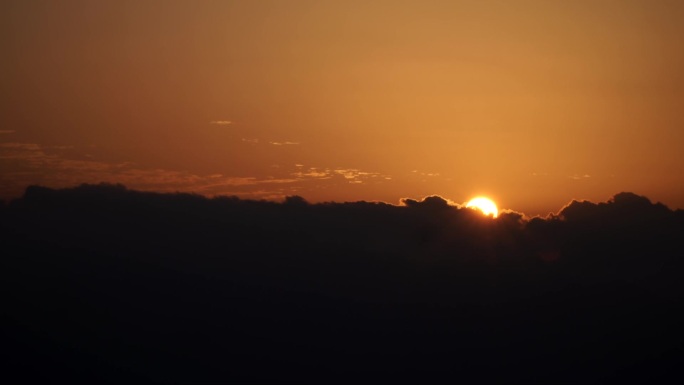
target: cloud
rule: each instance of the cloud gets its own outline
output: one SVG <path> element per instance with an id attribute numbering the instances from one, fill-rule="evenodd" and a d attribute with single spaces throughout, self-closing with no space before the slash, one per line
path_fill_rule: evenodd
<path id="1" fill-rule="evenodd" d="M 355 179 L 363 176 L 372 175 L 371 173 L 359 171 L 358 169 L 336 169 L 332 171 L 337 174 L 341 175 L 346 179 Z"/>
<path id="2" fill-rule="evenodd" d="M 279 142 L 272 141 L 268 143 L 277 146 L 298 145 L 301 143 L 291 141 Z"/>
<path id="3" fill-rule="evenodd" d="M 372 179 L 381 180 L 387 180 L 388 176 L 375 172 L 370 172 L 364 171 L 357 169 L 351 168 L 349 169 L 339 168 L 331 171 L 334 174 L 340 175 L 346 179 L 348 183 L 352 183 L 356 184 L 363 183 L 367 181 Z"/>
<path id="4" fill-rule="evenodd" d="M 567 177 L 574 180 L 579 180 L 588 178 L 592 177 L 588 174 L 581 175 L 575 174 L 574 175 Z"/>
<path id="5" fill-rule="evenodd" d="M 438 195 L 431 195 L 418 200 L 410 198 L 400 198 L 400 205 L 410 207 L 418 208 L 439 209 L 446 209 L 452 207 L 461 208 L 461 205 L 450 200 L 442 197 Z"/>
<path id="6" fill-rule="evenodd" d="M 322 169 L 315 167 L 309 167 L 308 169 L 304 169 L 302 164 L 295 164 L 295 167 L 299 170 L 291 174 L 291 175 L 303 181 L 306 180 L 310 180 L 331 179 L 337 177 L 342 177 L 347 183 L 354 184 L 361 184 L 367 181 L 372 180 L 382 181 L 391 180 L 391 177 L 375 172 L 370 172 L 349 168 L 338 168 L 334 169 L 326 168 Z"/>
<path id="7" fill-rule="evenodd" d="M 441 176 L 441 174 L 436 172 L 425 172 L 418 170 L 411 170 L 409 175 L 412 177 L 418 177 L 420 182 L 426 182 L 431 178 L 436 178 Z M 446 179 L 449 180 L 451 179 Z"/>
<path id="8" fill-rule="evenodd" d="M 97 369 L 87 373 L 88 380 L 147 378 L 188 382 L 199 374 L 208 382 L 234 382 L 246 378 L 256 382 L 319 382 L 333 374 L 336 382 L 353 382 L 361 375 L 394 383 L 440 380 L 446 377 L 465 383 L 590 382 L 633 382 L 636 372 L 642 379 L 681 377 L 682 322 L 684 215 L 628 191 L 601 202 L 572 201 L 556 217 L 527 219 L 516 213 L 503 212 L 496 218 L 486 217 L 437 195 L 403 199 L 399 205 L 370 201 L 310 203 L 302 196 L 289 194 L 285 182 L 279 190 L 264 188 L 262 198 L 273 192 L 284 194 L 280 202 L 223 195 L 210 198 L 196 194 L 132 190 L 123 185 L 97 183 L 58 189 L 30 185 L 21 198 L 0 206 L 0 245 L 2 254 L 3 314 L 10 315 L 17 337 L 3 341 L 5 349 L 22 353 L 15 357 L 21 376 L 32 376 L 23 368 L 39 366 L 52 377 L 79 378 L 95 356 Z M 171 180 L 203 177 L 149 170 Z M 232 178 L 233 186 L 262 183 L 257 178 Z M 209 179 L 223 181 L 224 175 L 207 175 Z"/>
<path id="9" fill-rule="evenodd" d="M 253 191 L 251 186 L 261 185 L 266 186 L 274 186 L 297 183 L 301 180 L 295 176 L 275 177 L 243 177 L 227 176 L 215 173 L 206 175 L 163 169 L 143 168 L 131 162 L 119 162 L 115 163 L 100 161 L 84 155 L 79 156 L 64 151 L 74 148 L 70 146 L 45 146 L 35 143 L 0 143 L 0 162 L 12 162 L 12 171 L 0 174 L 0 197 L 6 198 L 19 196 L 25 187 L 32 184 L 39 184 L 56 188 L 61 188 L 82 183 L 97 183 L 101 182 L 120 183 L 138 189 L 164 192 L 179 191 L 195 192 L 210 195 L 220 194 L 230 190 L 244 197 L 257 196 L 273 196 L 277 198 L 288 192 L 277 189 Z"/>
<path id="10" fill-rule="evenodd" d="M 212 120 L 214 121 L 210 121 L 209 124 L 217 125 L 221 125 L 223 126 L 232 124 L 232 121 L 226 120 Z"/>
<path id="11" fill-rule="evenodd" d="M 310 168 L 308 171 L 304 172 L 296 172 L 291 175 L 301 178 L 329 179 L 332 178 L 332 173 L 328 170 L 318 170 L 315 168 Z"/>
<path id="12" fill-rule="evenodd" d="M 14 130 L 0 130 L 0 134 L 11 134 L 17 132 Z"/>
<path id="13" fill-rule="evenodd" d="M 0 197 L 8 198 L 19 196 L 25 187 L 32 184 L 39 184 L 55 188 L 67 187 L 81 183 L 97 183 L 102 182 L 121 183 L 136 189 L 161 192 L 182 191 L 201 193 L 209 196 L 231 193 L 244 197 L 254 197 L 278 199 L 313 181 L 342 177 L 347 183 L 360 184 L 370 180 L 386 181 L 388 177 L 382 174 L 354 169 L 321 169 L 313 167 L 307 168 L 299 164 L 290 172 L 284 169 L 273 176 L 233 176 L 214 173 L 202 174 L 155 168 L 146 168 L 131 162 L 104 162 L 79 153 L 71 146 L 45 146 L 35 143 L 0 143 L 0 161 L 12 163 L 12 172 L 0 173 Z M 265 186 L 255 190 L 256 185 Z"/>
<path id="14" fill-rule="evenodd" d="M 15 143 L 0 143 L 0 148 L 11 149 L 15 149 L 27 151 L 37 151 L 41 149 L 41 146 L 37 144 L 33 143 L 19 143 L 13 142 Z"/>
<path id="15" fill-rule="evenodd" d="M 562 208 L 558 213 L 558 217 L 570 222 L 576 223 L 580 223 L 588 228 L 601 227 L 608 227 L 612 228 L 624 226 L 633 221 L 652 221 L 669 215 L 670 211 L 666 206 L 660 203 L 652 203 L 647 197 L 638 195 L 630 192 L 622 192 L 610 198 L 607 202 L 595 203 L 584 200 L 574 200 Z"/>

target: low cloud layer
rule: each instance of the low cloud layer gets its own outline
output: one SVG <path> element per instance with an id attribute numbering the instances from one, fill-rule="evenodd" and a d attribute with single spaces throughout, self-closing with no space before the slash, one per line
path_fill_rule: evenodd
<path id="1" fill-rule="evenodd" d="M 289 196 L 281 202 L 130 190 L 122 185 L 99 184 L 60 189 L 30 186 L 22 197 L 0 206 L 1 280 L 5 297 L 1 315 L 13 325 L 4 346 L 14 360 L 13 370 L 37 380 L 48 376 L 73 381 L 232 382 L 318 382 L 321 378 L 352 382 L 360 377 L 381 382 L 421 382 L 450 378 L 461 382 L 496 383 L 617 382 L 681 378 L 684 271 L 684 213 L 626 191 L 604 202 L 573 201 L 548 218 L 527 218 L 516 212 L 504 212 L 493 219 L 437 196 L 403 199 L 399 206 L 370 201 L 310 204 L 300 196 Z M 247 177 L 242 183 L 257 183 Z"/>

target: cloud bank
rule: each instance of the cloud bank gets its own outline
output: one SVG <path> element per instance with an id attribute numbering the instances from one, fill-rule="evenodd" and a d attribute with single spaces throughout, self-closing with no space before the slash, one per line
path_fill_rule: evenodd
<path id="1" fill-rule="evenodd" d="M 311 204 L 300 196 L 289 196 L 281 202 L 131 190 L 122 185 L 88 184 L 60 190 L 31 185 L 22 197 L 0 206 L 0 280 L 5 299 L 1 312 L 11 331 L 4 347 L 10 354 L 12 370 L 26 378 L 76 381 L 229 382 L 351 382 L 359 378 L 392 383 L 434 381 L 445 378 L 467 383 L 591 383 L 681 379 L 684 258 L 684 214 L 627 191 L 604 202 L 573 201 L 548 218 L 527 218 L 516 212 L 502 212 L 498 218 L 487 217 L 438 196 L 403 199 L 400 205 L 365 201 Z"/>

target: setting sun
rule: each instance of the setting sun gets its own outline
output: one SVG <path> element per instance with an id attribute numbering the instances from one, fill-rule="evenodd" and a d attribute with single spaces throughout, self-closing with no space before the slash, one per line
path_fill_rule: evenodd
<path id="1" fill-rule="evenodd" d="M 494 218 L 498 216 L 498 210 L 496 204 L 491 200 L 487 198 L 483 197 L 476 197 L 469 201 L 466 205 L 466 207 L 471 208 L 475 208 L 479 210 L 484 214 L 488 216 L 492 214 Z"/>

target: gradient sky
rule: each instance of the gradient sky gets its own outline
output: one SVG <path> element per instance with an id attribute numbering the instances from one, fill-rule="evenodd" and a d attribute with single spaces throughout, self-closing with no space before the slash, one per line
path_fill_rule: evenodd
<path id="1" fill-rule="evenodd" d="M 83 183 L 118 182 L 134 189 L 193 192 L 278 200 L 295 193 L 312 202 L 374 200 L 398 203 L 400 198 L 438 194 L 459 203 L 481 194 L 494 199 L 501 207 L 536 215 L 555 211 L 572 199 L 604 200 L 621 191 L 630 191 L 675 208 L 684 208 L 684 1 L 189 1 L 58 1 L 4 0 L 0 7 L 0 198 L 18 197 L 29 183 L 64 188 Z"/>

